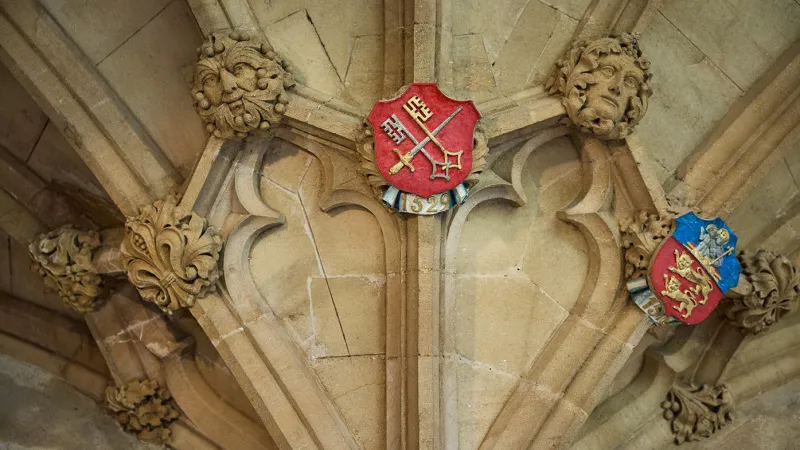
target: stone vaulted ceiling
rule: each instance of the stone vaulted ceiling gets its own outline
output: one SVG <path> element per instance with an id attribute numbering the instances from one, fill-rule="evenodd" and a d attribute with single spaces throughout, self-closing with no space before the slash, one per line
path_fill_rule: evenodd
<path id="1" fill-rule="evenodd" d="M 52 371 L 109 408 L 127 432 L 178 448 L 358 448 L 371 449 L 668 448 L 679 435 L 712 449 L 717 441 L 735 449 L 749 424 L 785 421 L 798 411 L 785 397 L 796 396 L 800 318 L 782 312 L 794 307 L 799 286 L 794 266 L 800 263 L 800 13 L 798 1 L 666 0 L 110 0 L 0 0 L 0 351 Z M 452 98 L 473 101 L 481 114 L 480 136 L 488 145 L 485 168 L 465 205 L 435 217 L 404 216 L 384 208 L 364 175 L 364 119 L 376 101 L 394 96 L 411 82 L 435 82 Z M 642 232 L 625 228 L 643 212 L 653 221 L 687 209 L 724 218 L 739 236 L 739 250 L 768 250 L 751 259 L 763 278 L 744 275 L 719 314 L 694 327 L 656 329 L 628 298 L 623 257 L 627 239 L 642 239 Z M 560 97 L 544 87 L 574 43 L 624 32 L 635 33 L 654 77 L 646 115 L 627 138 L 603 141 L 572 127 Z M 195 62 L 232 30 L 269 44 L 293 79 L 268 139 L 220 140 L 196 112 Z M 64 298 L 44 292 L 43 277 L 30 271 L 28 242 L 67 223 L 73 226 L 47 238 L 58 249 L 38 256 L 62 255 L 69 272 L 41 272 Z M 777 286 L 770 298 L 782 307 L 743 306 L 761 292 L 763 279 Z M 130 420 L 143 405 L 158 412 L 155 423 L 141 428 Z M 783 445 L 779 433 L 754 432 L 754 445 Z M 194 246 L 203 269 L 190 274 L 183 245 Z M 733 424 L 726 415 L 729 394 L 735 400 Z M 693 424 L 686 411 L 710 420 Z"/>

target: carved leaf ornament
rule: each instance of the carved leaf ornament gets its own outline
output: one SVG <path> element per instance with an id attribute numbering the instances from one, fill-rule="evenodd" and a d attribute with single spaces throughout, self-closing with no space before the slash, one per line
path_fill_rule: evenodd
<path id="1" fill-rule="evenodd" d="M 649 214 L 645 212 L 640 212 L 633 217 L 626 220 L 621 220 L 620 227 L 622 234 L 622 246 L 625 252 L 625 275 L 627 280 L 645 276 L 654 252 L 662 241 L 669 236 L 673 223 L 674 216 L 668 215 L 663 218 L 655 214 Z"/>
<path id="2" fill-rule="evenodd" d="M 97 273 L 92 264 L 92 252 L 101 245 L 98 233 L 93 231 L 85 232 L 74 229 L 69 226 L 65 226 L 41 235 L 29 244 L 29 253 L 34 262 L 33 269 L 44 277 L 46 287 L 57 291 L 65 305 L 79 312 L 91 312 L 101 305 L 103 301 L 102 294 L 104 290 L 103 280 Z"/>
<path id="3" fill-rule="evenodd" d="M 192 212 L 184 212 L 177 208 L 177 198 L 169 197 L 165 200 L 143 208 L 140 216 L 126 220 L 126 235 L 121 248 L 124 265 L 130 281 L 136 286 L 144 300 L 153 303 L 166 312 L 193 306 L 196 299 L 204 296 L 215 289 L 215 283 L 220 276 L 217 265 L 223 242 L 215 230 L 207 225 L 206 220 Z"/>
<path id="4" fill-rule="evenodd" d="M 738 256 L 743 268 L 743 274 L 752 287 L 751 291 L 742 297 L 734 297 L 724 304 L 721 310 L 727 319 L 743 330 L 752 334 L 757 334 L 766 330 L 773 324 L 795 308 L 800 290 L 800 276 L 797 269 L 787 257 L 764 250 L 760 250 L 755 253 L 743 252 Z"/>
<path id="5" fill-rule="evenodd" d="M 106 391 L 106 407 L 113 412 L 118 423 L 122 426 L 124 430 L 136 434 L 141 440 L 161 444 L 167 443 L 170 439 L 171 433 L 167 426 L 179 418 L 179 413 L 167 389 L 161 388 L 156 380 L 146 380 L 141 382 L 136 381 L 115 388 L 109 387 Z"/>
<path id="6" fill-rule="evenodd" d="M 661 405 L 664 411 L 663 416 L 666 420 L 671 421 L 671 427 L 675 437 L 674 442 L 679 445 L 684 442 L 700 440 L 702 438 L 708 438 L 714 433 L 732 421 L 732 399 L 727 387 L 723 385 L 717 386 L 702 385 L 698 386 L 690 384 L 676 383 L 667 395 L 667 399 Z"/>

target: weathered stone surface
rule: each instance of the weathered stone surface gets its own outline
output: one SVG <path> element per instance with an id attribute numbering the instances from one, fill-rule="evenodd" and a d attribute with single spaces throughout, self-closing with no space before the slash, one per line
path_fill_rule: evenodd
<path id="1" fill-rule="evenodd" d="M 700 51 L 718 67 L 742 90 L 747 90 L 791 44 L 800 38 L 800 5 L 790 0 L 774 0 L 767 3 L 715 0 L 699 3 L 688 0 L 664 2 L 660 10 L 664 17 L 692 42 Z"/>
<path id="2" fill-rule="evenodd" d="M 517 21 L 507 41 L 498 55 L 492 66 L 497 86 L 500 92 L 507 94 L 518 91 L 524 88 L 539 60 L 540 55 L 547 44 L 562 14 L 550 7 L 538 1 L 530 1 L 527 5 Z"/>
<path id="3" fill-rule="evenodd" d="M 188 91 L 197 44 L 201 40 L 187 5 L 182 2 L 172 2 L 141 29 L 99 64 L 98 69 L 145 127 L 175 168 L 186 178 L 190 174 L 199 151 L 203 146 L 205 138 L 201 122 L 192 110 L 192 98 Z"/>
<path id="4" fill-rule="evenodd" d="M 459 355 L 457 368 L 459 405 L 458 417 L 459 429 L 458 443 L 461 448 L 478 448 L 486 433 L 518 381 L 518 377 L 483 363 L 472 361 Z"/>
<path id="5" fill-rule="evenodd" d="M 384 18 L 382 4 L 369 0 L 337 0 L 333 1 L 323 0 L 256 0 L 254 12 L 272 40 L 271 29 L 273 24 L 298 11 L 307 16 L 317 34 L 321 43 L 340 79 L 344 81 L 352 63 L 354 48 L 358 39 L 365 36 L 380 36 L 383 32 Z M 381 67 L 373 60 L 365 63 L 376 67 Z"/>
<path id="6" fill-rule="evenodd" d="M 663 16 L 657 14 L 653 18 L 648 30 L 641 38 L 641 45 L 650 60 L 659 62 L 650 66 L 653 76 L 653 91 L 657 93 L 650 101 L 647 118 L 638 126 L 638 133 L 652 161 L 659 180 L 664 184 L 680 164 L 700 142 L 704 135 L 725 113 L 742 92 L 728 77 L 706 58 L 704 54 Z"/>
<path id="7" fill-rule="evenodd" d="M 340 76 L 332 64 L 314 26 L 305 11 L 298 11 L 272 24 L 265 30 L 270 43 L 274 48 L 293 68 L 294 78 L 303 85 L 330 95 L 337 96 L 341 93 L 344 87 Z"/>
<path id="8" fill-rule="evenodd" d="M 170 0 L 145 0 L 134 4 L 121 0 L 106 1 L 44 0 L 43 5 L 94 64 L 98 64 L 150 21 L 169 4 Z"/>
<path id="9" fill-rule="evenodd" d="M 341 410 L 345 420 L 353 430 L 356 440 L 365 449 L 378 449 L 385 448 L 385 407 L 386 403 L 385 384 L 385 363 L 383 357 L 378 355 L 363 355 L 343 359 L 335 358 L 324 358 L 315 360 L 312 366 L 336 404 Z"/>
<path id="10" fill-rule="evenodd" d="M 552 331 L 567 315 L 566 311 L 523 276 L 471 276 L 465 275 L 457 278 L 458 284 L 456 295 L 456 351 L 465 358 L 511 376 L 518 376 L 545 345 Z"/>
<path id="11" fill-rule="evenodd" d="M 346 91 L 365 111 L 371 109 L 374 103 L 383 97 L 382 92 L 384 48 L 383 38 L 379 36 L 358 36 L 353 39 L 352 49 L 349 56 L 347 70 L 343 77 Z"/>
<path id="12" fill-rule="evenodd" d="M 762 218 L 779 216 L 788 210 L 790 206 L 800 198 L 800 189 L 795 182 L 794 178 L 786 165 L 781 163 L 774 166 L 763 180 L 752 191 L 750 195 L 731 216 L 727 221 L 738 236 L 741 248 L 753 251 L 758 249 L 752 248 L 751 243 L 762 231 L 769 224 Z M 778 251 L 782 249 L 772 249 Z"/>
<path id="13" fill-rule="evenodd" d="M 0 105 L 0 144 L 21 160 L 26 160 L 32 151 L 47 122 L 47 118 L 34 101 L 12 75 L 5 66 L 0 65 L 0 98 L 4 99 Z"/>
<path id="14" fill-rule="evenodd" d="M 491 66 L 485 48 L 484 42 L 480 34 L 467 34 L 453 36 L 453 81 L 454 97 L 459 98 L 471 98 L 478 104 L 496 97 L 498 93 Z"/>
<path id="15" fill-rule="evenodd" d="M 463 2 L 459 2 L 459 6 L 453 9 L 453 35 L 477 34 L 481 35 L 486 47 L 486 52 L 491 65 L 495 62 L 512 32 L 520 16 L 529 2 L 525 0 L 505 0 L 493 3 L 491 8 L 485 8 L 486 4 L 481 0 L 470 0 Z"/>
<path id="16" fill-rule="evenodd" d="M 92 173 L 78 156 L 53 123 L 49 122 L 45 128 L 28 161 L 30 168 L 46 182 L 56 181 L 75 185 L 97 196 L 108 197 Z"/>
<path id="17" fill-rule="evenodd" d="M 134 437 L 121 431 L 113 419 L 92 399 L 78 391 L 68 383 L 40 368 L 6 355 L 0 355 L 0 394 L 4 400 L 4 406 L 0 412 L 0 443 L 11 448 L 27 449 L 38 448 L 61 448 L 65 450 L 81 450 L 87 448 L 122 448 L 134 450 L 153 450 L 158 447 L 139 441 Z"/>

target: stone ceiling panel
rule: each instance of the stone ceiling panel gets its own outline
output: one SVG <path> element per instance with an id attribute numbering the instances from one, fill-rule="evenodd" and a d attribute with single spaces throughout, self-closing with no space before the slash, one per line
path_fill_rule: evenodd
<path id="1" fill-rule="evenodd" d="M 709 0 L 698 2 L 691 0 L 667 0 L 660 9 L 663 16 L 685 36 L 716 66 L 726 74 L 742 91 L 746 91 L 800 35 L 800 4 L 793 0 L 766 0 L 760 1 L 738 0 Z"/>
<path id="2" fill-rule="evenodd" d="M 98 67 L 117 93 L 141 122 L 174 166 L 184 177 L 188 177 L 207 137 L 200 119 L 193 111 L 193 101 L 189 89 L 196 59 L 196 49 L 202 40 L 187 4 L 177 1 L 173 2 L 103 61 Z"/>
<path id="3" fill-rule="evenodd" d="M 284 142 L 276 146 L 266 159 L 262 172 L 261 193 L 264 202 L 285 214 L 285 224 L 264 233 L 253 245 L 250 262 L 250 271 L 264 302 L 290 331 L 298 347 L 303 349 L 309 365 L 316 373 L 358 442 L 366 449 L 381 449 L 386 439 L 385 414 L 386 280 L 383 236 L 371 213 L 360 208 L 348 206 L 324 213 L 320 208 L 326 177 L 319 159 Z M 341 158 L 344 165 L 349 165 L 343 157 L 332 154 L 331 158 Z"/>
<path id="4" fill-rule="evenodd" d="M 175 2 L 171 0 L 141 0 L 134 2 L 126 0 L 43 0 L 41 3 L 89 58 L 94 65 L 99 63 L 155 17 L 168 5 Z"/>
<path id="5" fill-rule="evenodd" d="M 4 100 L 0 104 L 0 144 L 7 149 L 24 163 L 30 155 L 43 131 L 48 119 L 39 107 L 12 75 L 5 66 L 0 65 L 0 98 Z"/>
<path id="6" fill-rule="evenodd" d="M 642 47 L 651 61 L 658 61 L 650 67 L 653 74 L 653 89 L 656 94 L 650 99 L 646 119 L 641 122 L 638 133 L 653 162 L 659 181 L 663 184 L 667 182 L 681 163 L 689 156 L 705 135 L 727 111 L 734 101 L 742 95 L 742 91 L 690 41 L 662 15 L 656 15 L 641 39 Z"/>

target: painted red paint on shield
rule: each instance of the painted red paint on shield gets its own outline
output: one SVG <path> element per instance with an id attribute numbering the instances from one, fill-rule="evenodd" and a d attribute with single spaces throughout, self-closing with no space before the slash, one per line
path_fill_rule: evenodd
<path id="1" fill-rule="evenodd" d="M 472 101 L 456 101 L 445 96 L 434 83 L 414 83 L 399 97 L 389 100 L 377 102 L 367 118 L 373 127 L 377 166 L 383 177 L 392 185 L 403 191 L 426 197 L 455 188 L 466 179 L 472 168 L 473 133 L 480 116 Z"/>
<path id="2" fill-rule="evenodd" d="M 719 287 L 700 263 L 675 237 L 670 237 L 664 241 L 651 262 L 649 279 L 653 293 L 664 302 L 666 314 L 674 317 L 684 323 L 692 325 L 699 323 L 706 319 L 716 307 L 723 295 Z M 702 271 L 710 280 L 712 290 L 708 294 L 708 298 L 703 305 L 699 303 L 703 296 L 690 290 L 696 285 L 669 268 L 677 268 L 675 251 L 681 254 L 686 254 L 692 260 L 691 271 Z M 678 311 L 679 302 L 663 294 L 667 286 L 667 282 L 673 278 L 680 283 L 680 293 L 688 293 L 699 301 L 689 317 L 683 318 L 684 312 Z"/>

